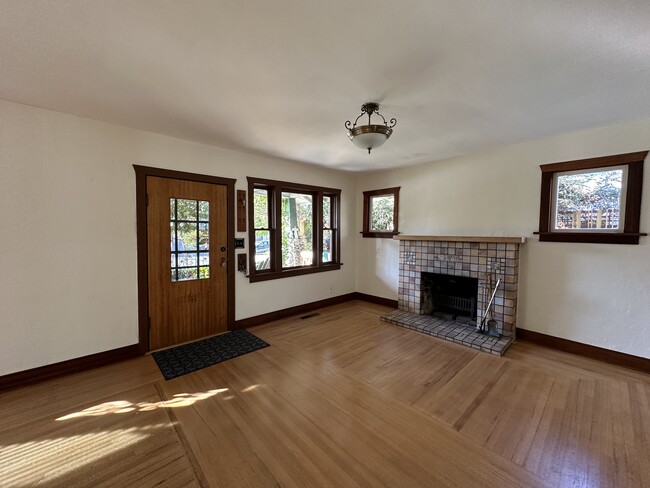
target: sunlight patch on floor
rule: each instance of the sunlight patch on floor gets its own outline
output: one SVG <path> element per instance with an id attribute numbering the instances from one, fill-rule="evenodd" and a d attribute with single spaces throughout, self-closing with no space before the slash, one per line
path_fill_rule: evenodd
<path id="1" fill-rule="evenodd" d="M 8 445 L 0 447 L 0 485 L 4 488 L 15 488 L 36 485 L 46 486 L 54 480 L 74 470 L 95 462 L 104 457 L 133 445 L 147 438 L 150 434 L 140 432 L 136 429 L 122 429 L 110 431 L 76 435 L 60 438 L 48 439 Z"/>
<path id="2" fill-rule="evenodd" d="M 134 403 L 124 400 L 107 402 L 73 413 L 57 418 L 57 422 L 81 417 L 100 416 L 110 414 L 121 414 L 135 411 L 140 412 L 150 411 L 162 408 L 177 408 L 190 406 L 197 402 L 214 396 L 229 390 L 228 388 L 222 388 L 204 392 L 194 393 L 181 393 L 173 395 L 172 399 L 156 402 L 144 402 Z"/>

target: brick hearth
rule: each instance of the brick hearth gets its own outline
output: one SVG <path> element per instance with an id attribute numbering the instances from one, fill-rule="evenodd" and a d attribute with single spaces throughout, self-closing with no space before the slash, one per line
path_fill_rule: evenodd
<path id="1" fill-rule="evenodd" d="M 487 352 L 502 355 L 514 339 L 516 334 L 516 315 L 519 269 L 519 246 L 525 242 L 525 238 L 487 237 L 411 236 L 396 236 L 400 240 L 399 267 L 398 310 L 382 318 L 386 321 Z M 501 282 L 492 307 L 493 317 L 497 322 L 497 329 L 502 338 L 487 336 L 476 331 L 473 325 L 422 314 L 421 297 L 421 272 L 478 278 L 477 316 L 479 321 L 483 315 L 491 290 L 485 290 L 488 284 L 500 278 Z"/>

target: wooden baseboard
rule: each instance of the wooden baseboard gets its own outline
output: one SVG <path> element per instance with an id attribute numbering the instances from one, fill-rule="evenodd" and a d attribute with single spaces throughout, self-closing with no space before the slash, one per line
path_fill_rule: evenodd
<path id="1" fill-rule="evenodd" d="M 361 300 L 393 308 L 398 308 L 398 301 L 386 298 L 376 296 L 358 292 L 355 292 L 355 299 Z"/>
<path id="2" fill-rule="evenodd" d="M 139 344 L 134 344 L 129 346 L 102 352 L 28 370 L 8 374 L 0 377 L 0 391 L 25 385 L 69 374 L 76 373 L 128 359 L 141 355 Z M 357 292 L 350 293 L 330 298 L 235 321 L 235 329 L 246 328 L 297 315 L 308 313 L 317 309 L 342 303 L 352 300 L 362 300 L 395 308 L 397 307 L 397 301 Z"/>
<path id="3" fill-rule="evenodd" d="M 0 391 L 21 386 L 69 374 L 83 371 L 136 357 L 140 355 L 139 348 L 139 344 L 132 345 L 123 347 L 61 362 L 43 366 L 36 368 L 0 376 Z"/>
<path id="4" fill-rule="evenodd" d="M 397 308 L 397 300 L 393 300 L 357 292 L 353 292 L 331 298 L 317 301 L 264 314 L 235 321 L 235 329 L 252 327 L 257 325 L 261 325 L 269 322 L 307 313 L 321 308 L 346 302 L 352 300 L 361 300 L 390 307 Z"/>
<path id="5" fill-rule="evenodd" d="M 235 321 L 235 329 L 241 329 L 264 324 L 269 322 L 307 313 L 317 309 L 346 302 L 355 299 L 355 292 L 304 304 L 263 314 Z"/>
<path id="6" fill-rule="evenodd" d="M 524 329 L 517 327 L 516 332 L 517 340 L 522 340 L 538 344 L 543 346 L 597 360 L 607 363 L 632 369 L 646 373 L 650 373 L 650 359 L 631 355 L 565 339 L 560 338 Z"/>

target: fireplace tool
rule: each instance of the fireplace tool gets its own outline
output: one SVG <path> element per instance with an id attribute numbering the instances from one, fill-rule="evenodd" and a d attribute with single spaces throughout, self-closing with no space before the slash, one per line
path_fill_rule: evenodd
<path id="1" fill-rule="evenodd" d="M 501 280 L 500 277 L 497 281 L 492 293 L 491 297 L 487 305 L 479 326 L 478 331 L 492 336 L 501 337 L 496 328 L 497 324 L 496 320 L 492 319 L 486 321 L 489 313 Z"/>

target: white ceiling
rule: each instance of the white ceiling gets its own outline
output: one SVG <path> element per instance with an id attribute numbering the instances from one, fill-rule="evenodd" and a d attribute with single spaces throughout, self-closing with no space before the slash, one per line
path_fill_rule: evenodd
<path id="1" fill-rule="evenodd" d="M 650 2 L 646 0 L 489 0 L 324 0 L 214 0 L 0 0 L 0 98 L 196 141 L 347 170 L 377 169 L 426 162 L 565 132 L 650 117 Z M 369 155 L 347 140 L 344 121 L 356 118 L 363 101 L 380 101 L 382 114 L 398 120 L 392 139 Z"/>

